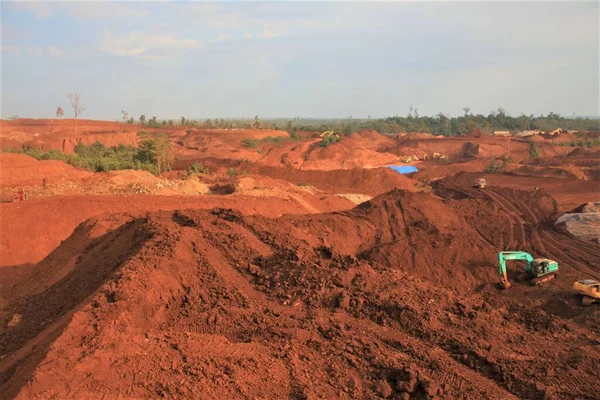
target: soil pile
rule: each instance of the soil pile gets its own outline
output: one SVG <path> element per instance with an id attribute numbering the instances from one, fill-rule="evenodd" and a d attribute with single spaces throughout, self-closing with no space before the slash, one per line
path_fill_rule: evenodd
<path id="1" fill-rule="evenodd" d="M 290 182 L 299 186 L 310 185 L 322 190 L 353 193 L 359 193 L 371 195 L 378 195 L 394 189 L 401 189 L 409 191 L 417 191 L 415 181 L 388 168 L 374 168 L 370 169 L 358 168 L 339 170 L 317 171 L 272 167 L 255 167 L 249 169 L 261 175 Z"/>
<path id="2" fill-rule="evenodd" d="M 43 161 L 39 161 L 33 158 L 23 154 L 0 153 L 0 187 L 10 188 L 33 185 L 41 185 L 44 178 L 49 182 L 71 182 L 89 177 L 93 174 L 86 171 L 82 171 L 60 161 L 49 160 Z"/>
<path id="3" fill-rule="evenodd" d="M 393 190 L 347 212 L 268 219 L 223 209 L 208 211 L 174 211 L 140 215 L 114 215 L 87 222 L 37 267 L 49 276 L 33 285 L 25 279 L 7 283 L 6 303 L 0 312 L 0 366 L 0 390 L 17 398 L 80 397 L 122 397 L 333 398 L 592 398 L 600 389 L 596 362 L 599 356 L 597 333 L 545 313 L 538 301 L 568 302 L 561 281 L 553 281 L 543 292 L 521 284 L 506 292 L 490 291 L 495 279 L 494 250 L 508 246 L 521 247 L 558 260 L 566 277 L 583 267 L 596 276 L 599 271 L 591 264 L 600 257 L 600 246 L 578 248 L 576 240 L 555 232 L 544 223 L 554 212 L 555 204 L 550 196 L 507 189 L 474 190 L 449 181 L 437 185 L 437 195 Z M 585 320 L 598 320 L 594 311 L 586 311 Z M 492 227 L 491 220 L 506 221 Z"/>

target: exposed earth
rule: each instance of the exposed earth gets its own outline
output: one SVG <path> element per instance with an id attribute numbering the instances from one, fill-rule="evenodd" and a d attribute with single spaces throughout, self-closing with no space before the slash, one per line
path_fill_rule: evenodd
<path id="1" fill-rule="evenodd" d="M 97 398 L 236 398 L 551 399 L 597 399 L 600 392 L 600 304 L 585 308 L 572 289 L 573 281 L 586 278 L 600 280 L 600 238 L 579 238 L 554 223 L 563 214 L 600 200 L 600 148 L 569 147 L 570 134 L 549 138 L 474 137 L 443 138 L 414 134 L 391 136 L 369 131 L 353 133 L 324 148 L 318 135 L 307 133 L 295 141 L 284 131 L 167 128 L 177 158 L 173 170 L 158 176 L 142 171 L 91 172 L 79 170 L 60 161 L 38 161 L 23 154 L 0 154 L 0 399 Z M 0 149 L 33 147 L 73 152 L 76 142 L 137 145 L 137 125 L 81 120 L 77 139 L 68 120 L 1 120 Z M 509 265 L 512 288 L 500 291 L 497 255 L 500 250 L 520 250 L 559 262 L 559 277 L 536 288 L 514 280 L 522 264 Z M 420 172 L 404 176 L 386 167 L 390 165 L 415 165 Z M 185 170 L 198 160 L 211 171 L 207 174 L 190 174 Z M 26 201 L 10 202 L 21 187 L 29 195 Z M 473 187 L 480 177 L 488 181 L 485 190 Z M 244 145 L 246 139 L 259 141 L 255 149 Z M 531 156 L 532 142 L 540 157 Z M 232 167 L 240 173 L 234 176 L 226 172 Z"/>

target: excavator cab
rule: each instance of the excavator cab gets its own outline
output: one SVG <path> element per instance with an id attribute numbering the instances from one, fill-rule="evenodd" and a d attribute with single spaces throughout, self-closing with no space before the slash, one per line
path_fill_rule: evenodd
<path id="1" fill-rule="evenodd" d="M 501 282 L 500 287 L 503 289 L 509 289 L 512 285 L 507 278 L 506 261 L 513 260 L 522 260 L 526 262 L 524 274 L 520 275 L 523 280 L 528 280 L 532 286 L 536 286 L 556 278 L 558 270 L 558 264 L 556 261 L 544 258 L 534 259 L 532 255 L 526 252 L 520 251 L 503 251 L 498 253 L 499 269 L 501 276 Z"/>

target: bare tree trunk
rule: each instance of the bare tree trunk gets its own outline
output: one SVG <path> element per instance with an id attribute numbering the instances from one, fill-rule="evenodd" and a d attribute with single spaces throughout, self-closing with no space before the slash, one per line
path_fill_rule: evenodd
<path id="1" fill-rule="evenodd" d="M 77 141 L 77 117 L 75 117 L 75 137 Z"/>

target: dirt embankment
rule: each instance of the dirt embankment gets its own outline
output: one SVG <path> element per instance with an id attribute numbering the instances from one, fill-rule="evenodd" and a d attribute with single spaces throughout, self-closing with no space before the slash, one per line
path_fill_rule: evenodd
<path id="1" fill-rule="evenodd" d="M 186 196 L 135 195 L 123 196 L 111 195 L 93 196 L 87 195 L 34 198 L 24 202 L 0 204 L 0 213 L 2 217 L 0 228 L 0 268 L 38 262 L 52 251 L 73 232 L 77 225 L 89 218 L 105 213 L 171 210 L 183 208 L 208 209 L 215 207 L 224 207 L 236 209 L 248 214 L 258 214 L 273 218 L 285 214 L 301 214 L 340 210 L 347 210 L 355 205 L 352 201 L 337 196 L 329 195 L 286 196 L 278 197 L 274 194 L 260 195 L 252 193 L 248 195 L 221 196 L 217 195 Z M 35 242 L 35 246 L 25 246 L 23 240 Z"/>
<path id="2" fill-rule="evenodd" d="M 556 232 L 545 222 L 555 214 L 555 201 L 545 193 L 498 189 L 476 191 L 448 181 L 437 186 L 437 195 L 394 190 L 347 212 L 271 219 L 220 209 L 209 211 L 173 211 L 139 215 L 114 215 L 85 222 L 50 256 L 35 267 L 46 278 L 32 282 L 17 277 L 7 284 L 5 303 L 0 313 L 0 326 L 12 325 L 0 333 L 0 390 L 18 398 L 107 396 L 142 397 L 171 397 L 434 398 L 587 398 L 600 390 L 596 361 L 599 356 L 597 333 L 583 327 L 600 328 L 597 310 L 580 312 L 566 287 L 578 273 L 598 278 L 599 246 L 580 247 L 577 240 Z M 511 291 L 499 292 L 492 285 L 498 280 L 495 262 L 496 250 L 518 248 L 559 260 L 562 276 L 541 290 L 517 283 Z M 572 319 L 577 325 L 547 313 Z M 489 224 L 494 219 L 505 224 Z"/>
<path id="3" fill-rule="evenodd" d="M 359 168 L 339 170 L 318 171 L 276 167 L 263 167 L 257 166 L 248 168 L 250 171 L 273 178 L 290 182 L 299 186 L 303 186 L 310 185 L 322 190 L 333 191 L 340 193 L 361 193 L 375 196 L 394 189 L 402 189 L 413 192 L 417 191 L 415 181 L 388 168 L 379 168 L 365 169 Z"/>
<path id="4" fill-rule="evenodd" d="M 66 182 L 75 181 L 87 178 L 93 175 L 92 172 L 82 171 L 60 161 L 49 160 L 43 161 L 39 161 L 33 158 L 23 154 L 0 153 L 0 187 L 11 187 L 41 185 L 44 178 L 52 182 Z"/>

